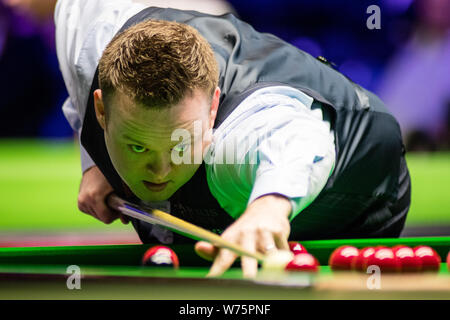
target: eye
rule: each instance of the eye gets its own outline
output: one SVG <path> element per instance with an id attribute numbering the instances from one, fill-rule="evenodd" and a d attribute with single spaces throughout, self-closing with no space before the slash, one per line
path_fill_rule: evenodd
<path id="1" fill-rule="evenodd" d="M 139 145 L 130 145 L 131 150 L 136 153 L 142 153 L 148 150 L 146 149 L 148 148 L 143 147 Z"/>
<path id="2" fill-rule="evenodd" d="M 189 146 L 188 144 L 179 144 L 181 145 L 177 145 L 172 149 L 176 152 L 186 152 Z"/>

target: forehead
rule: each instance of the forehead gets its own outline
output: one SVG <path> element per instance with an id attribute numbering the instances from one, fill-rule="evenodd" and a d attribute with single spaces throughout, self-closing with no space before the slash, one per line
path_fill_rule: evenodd
<path id="1" fill-rule="evenodd" d="M 125 95 L 120 93 L 115 94 L 111 102 L 111 110 L 109 114 L 111 125 L 111 129 L 123 134 L 155 137 L 166 137 L 171 135 L 174 130 L 179 129 L 183 129 L 192 130 L 196 121 L 207 121 L 210 107 L 209 100 L 203 92 L 199 90 L 186 97 L 178 104 L 170 107 L 160 108 L 149 108 L 143 105 L 137 104 L 131 99 Z"/>

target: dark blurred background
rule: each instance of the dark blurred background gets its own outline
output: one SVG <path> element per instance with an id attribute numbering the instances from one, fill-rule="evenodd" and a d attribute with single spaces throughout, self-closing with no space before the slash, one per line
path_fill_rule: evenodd
<path id="1" fill-rule="evenodd" d="M 380 1 L 332 0 L 303 1 L 297 0 L 230 0 L 229 2 L 241 19 L 250 23 L 259 31 L 272 33 L 315 56 L 323 56 L 336 64 L 337 69 L 356 82 L 379 95 L 400 122 L 408 150 L 432 151 L 450 149 L 449 123 L 450 113 L 450 0 L 384 0 Z M 59 69 L 55 51 L 53 18 L 50 9 L 52 0 L 0 0 L 0 137 L 68 138 L 73 134 L 62 113 L 61 106 L 67 94 Z M 365 11 L 373 3 L 381 8 L 381 29 L 369 30 L 365 24 L 370 14 Z"/>

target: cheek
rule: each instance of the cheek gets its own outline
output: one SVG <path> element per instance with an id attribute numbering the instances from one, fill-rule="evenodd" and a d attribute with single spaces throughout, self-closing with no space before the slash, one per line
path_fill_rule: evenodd
<path id="1" fill-rule="evenodd" d="M 115 168 L 121 176 L 126 173 L 129 173 L 129 169 L 135 167 L 131 165 L 131 159 L 127 155 L 127 150 L 124 150 L 123 146 L 111 139 L 105 139 L 111 160 Z"/>

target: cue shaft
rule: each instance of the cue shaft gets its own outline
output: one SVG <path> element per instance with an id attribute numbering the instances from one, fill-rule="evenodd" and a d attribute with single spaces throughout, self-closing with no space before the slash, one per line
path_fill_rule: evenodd
<path id="1" fill-rule="evenodd" d="M 133 204 L 122 199 L 114 194 L 112 194 L 107 197 L 106 203 L 112 208 L 128 216 L 153 224 L 161 225 L 190 237 L 196 240 L 200 239 L 205 240 L 211 243 L 215 246 L 228 249 L 241 256 L 248 256 L 263 262 L 264 258 L 263 254 L 251 252 L 238 245 L 224 239 L 218 235 L 210 231 L 197 226 L 160 210 L 146 207 L 145 210 Z"/>

